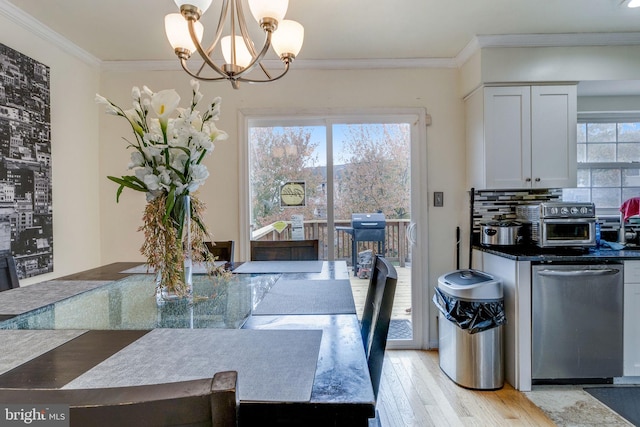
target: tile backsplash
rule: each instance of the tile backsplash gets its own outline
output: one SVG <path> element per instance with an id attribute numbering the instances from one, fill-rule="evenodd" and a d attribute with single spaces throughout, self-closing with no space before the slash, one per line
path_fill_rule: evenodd
<path id="1" fill-rule="evenodd" d="M 473 197 L 473 208 L 474 231 L 480 232 L 480 228 L 479 224 L 488 221 L 500 219 L 516 219 L 516 206 L 526 204 L 536 204 L 548 201 L 562 201 L 562 189 L 532 189 L 530 190 L 475 190 Z"/>

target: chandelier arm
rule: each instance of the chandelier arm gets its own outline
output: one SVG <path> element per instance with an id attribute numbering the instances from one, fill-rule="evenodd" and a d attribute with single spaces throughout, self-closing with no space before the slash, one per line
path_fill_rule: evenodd
<path id="1" fill-rule="evenodd" d="M 257 55 L 255 48 L 247 29 L 246 22 L 242 6 L 241 1 L 237 0 L 233 0 L 237 3 L 236 10 L 236 16 L 237 14 L 239 28 L 245 44 L 252 57 L 255 58 Z"/>
<path id="2" fill-rule="evenodd" d="M 266 53 L 271 45 L 271 33 L 267 32 L 265 43 L 260 53 L 252 59 L 252 61 L 243 69 L 239 72 L 237 72 L 234 76 L 239 78 L 243 75 L 251 71 L 256 65 L 260 64 Z"/>
<path id="3" fill-rule="evenodd" d="M 266 80 L 262 80 L 243 78 L 238 78 L 239 81 L 250 83 L 261 83 L 272 82 L 278 80 L 286 75 L 290 68 L 290 61 L 288 60 L 284 62 L 285 64 L 285 68 L 281 74 L 275 77 L 270 77 L 270 78 Z"/>
<path id="4" fill-rule="evenodd" d="M 243 37 L 246 46 L 253 58 L 256 58 L 258 55 L 256 51 L 255 46 L 249 35 L 248 30 L 246 25 L 246 21 L 242 5 L 240 0 L 236 0 L 238 4 L 236 8 L 236 13 L 238 17 L 238 21 L 242 37 Z M 270 79 L 272 78 L 270 74 L 265 67 L 260 61 L 259 66 L 267 78 Z M 273 29 L 267 29 L 264 26 L 263 30 L 267 33 L 272 35 Z M 277 29 L 277 23 L 275 27 Z M 270 36 L 269 38 L 269 44 L 270 42 Z"/>
<path id="5" fill-rule="evenodd" d="M 237 60 L 236 53 L 237 55 L 236 42 L 236 29 L 235 20 L 236 8 L 238 5 L 238 0 L 231 0 L 230 25 L 230 58 L 232 67 L 237 65 Z"/>
<path id="6" fill-rule="evenodd" d="M 269 79 L 273 79 L 271 75 L 267 70 L 262 62 L 261 63 L 260 61 L 259 66 L 263 72 L 267 77 Z M 270 81 L 272 80 L 268 80 L 266 81 Z"/>
<path id="7" fill-rule="evenodd" d="M 214 50 L 221 38 L 222 33 L 226 19 L 228 15 L 229 4 L 229 0 L 223 0 L 220 17 L 217 27 L 216 34 L 214 41 L 206 51 L 207 56 L 209 56 L 213 50 Z"/>
<path id="8" fill-rule="evenodd" d="M 197 73 L 192 72 L 188 67 L 186 62 L 188 60 L 180 58 L 180 62 L 182 67 L 185 72 L 190 76 L 196 79 L 204 81 L 214 81 L 225 80 L 229 79 L 225 76 L 217 77 L 204 77 L 200 75 L 204 67 L 204 65 L 201 67 Z"/>
<path id="9" fill-rule="evenodd" d="M 196 36 L 194 25 L 194 21 L 189 18 L 188 23 L 189 32 L 196 49 L 202 58 L 206 63 L 208 65 L 216 72 L 221 76 L 225 77 L 228 75 L 214 63 L 209 56 L 204 50 L 202 46 L 199 42 Z"/>

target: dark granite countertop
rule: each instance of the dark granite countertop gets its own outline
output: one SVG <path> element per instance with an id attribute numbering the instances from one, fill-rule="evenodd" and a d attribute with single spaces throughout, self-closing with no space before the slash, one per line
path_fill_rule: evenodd
<path id="1" fill-rule="evenodd" d="M 628 260 L 640 260 L 640 248 L 635 248 L 619 250 L 614 250 L 606 248 L 597 249 L 593 248 L 541 248 L 532 245 L 510 246 L 486 246 L 474 244 L 472 248 L 488 253 L 518 261 L 545 262 L 616 262 Z"/>

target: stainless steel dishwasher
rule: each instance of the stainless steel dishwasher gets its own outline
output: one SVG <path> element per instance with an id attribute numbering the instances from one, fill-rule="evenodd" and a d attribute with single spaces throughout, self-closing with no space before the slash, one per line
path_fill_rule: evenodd
<path id="1" fill-rule="evenodd" d="M 532 266 L 532 378 L 534 383 L 555 382 L 609 382 L 614 377 L 622 376 L 623 360 L 623 264 L 557 265 L 552 263 Z"/>

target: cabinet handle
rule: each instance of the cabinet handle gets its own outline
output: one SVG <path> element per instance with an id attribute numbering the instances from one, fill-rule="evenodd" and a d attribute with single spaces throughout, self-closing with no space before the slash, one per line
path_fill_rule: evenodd
<path id="1" fill-rule="evenodd" d="M 529 177 L 524 180 L 527 182 L 531 182 L 531 177 L 530 179 Z"/>
<path id="2" fill-rule="evenodd" d="M 536 183 L 537 182 L 540 182 L 542 180 L 539 178 L 535 178 Z"/>

